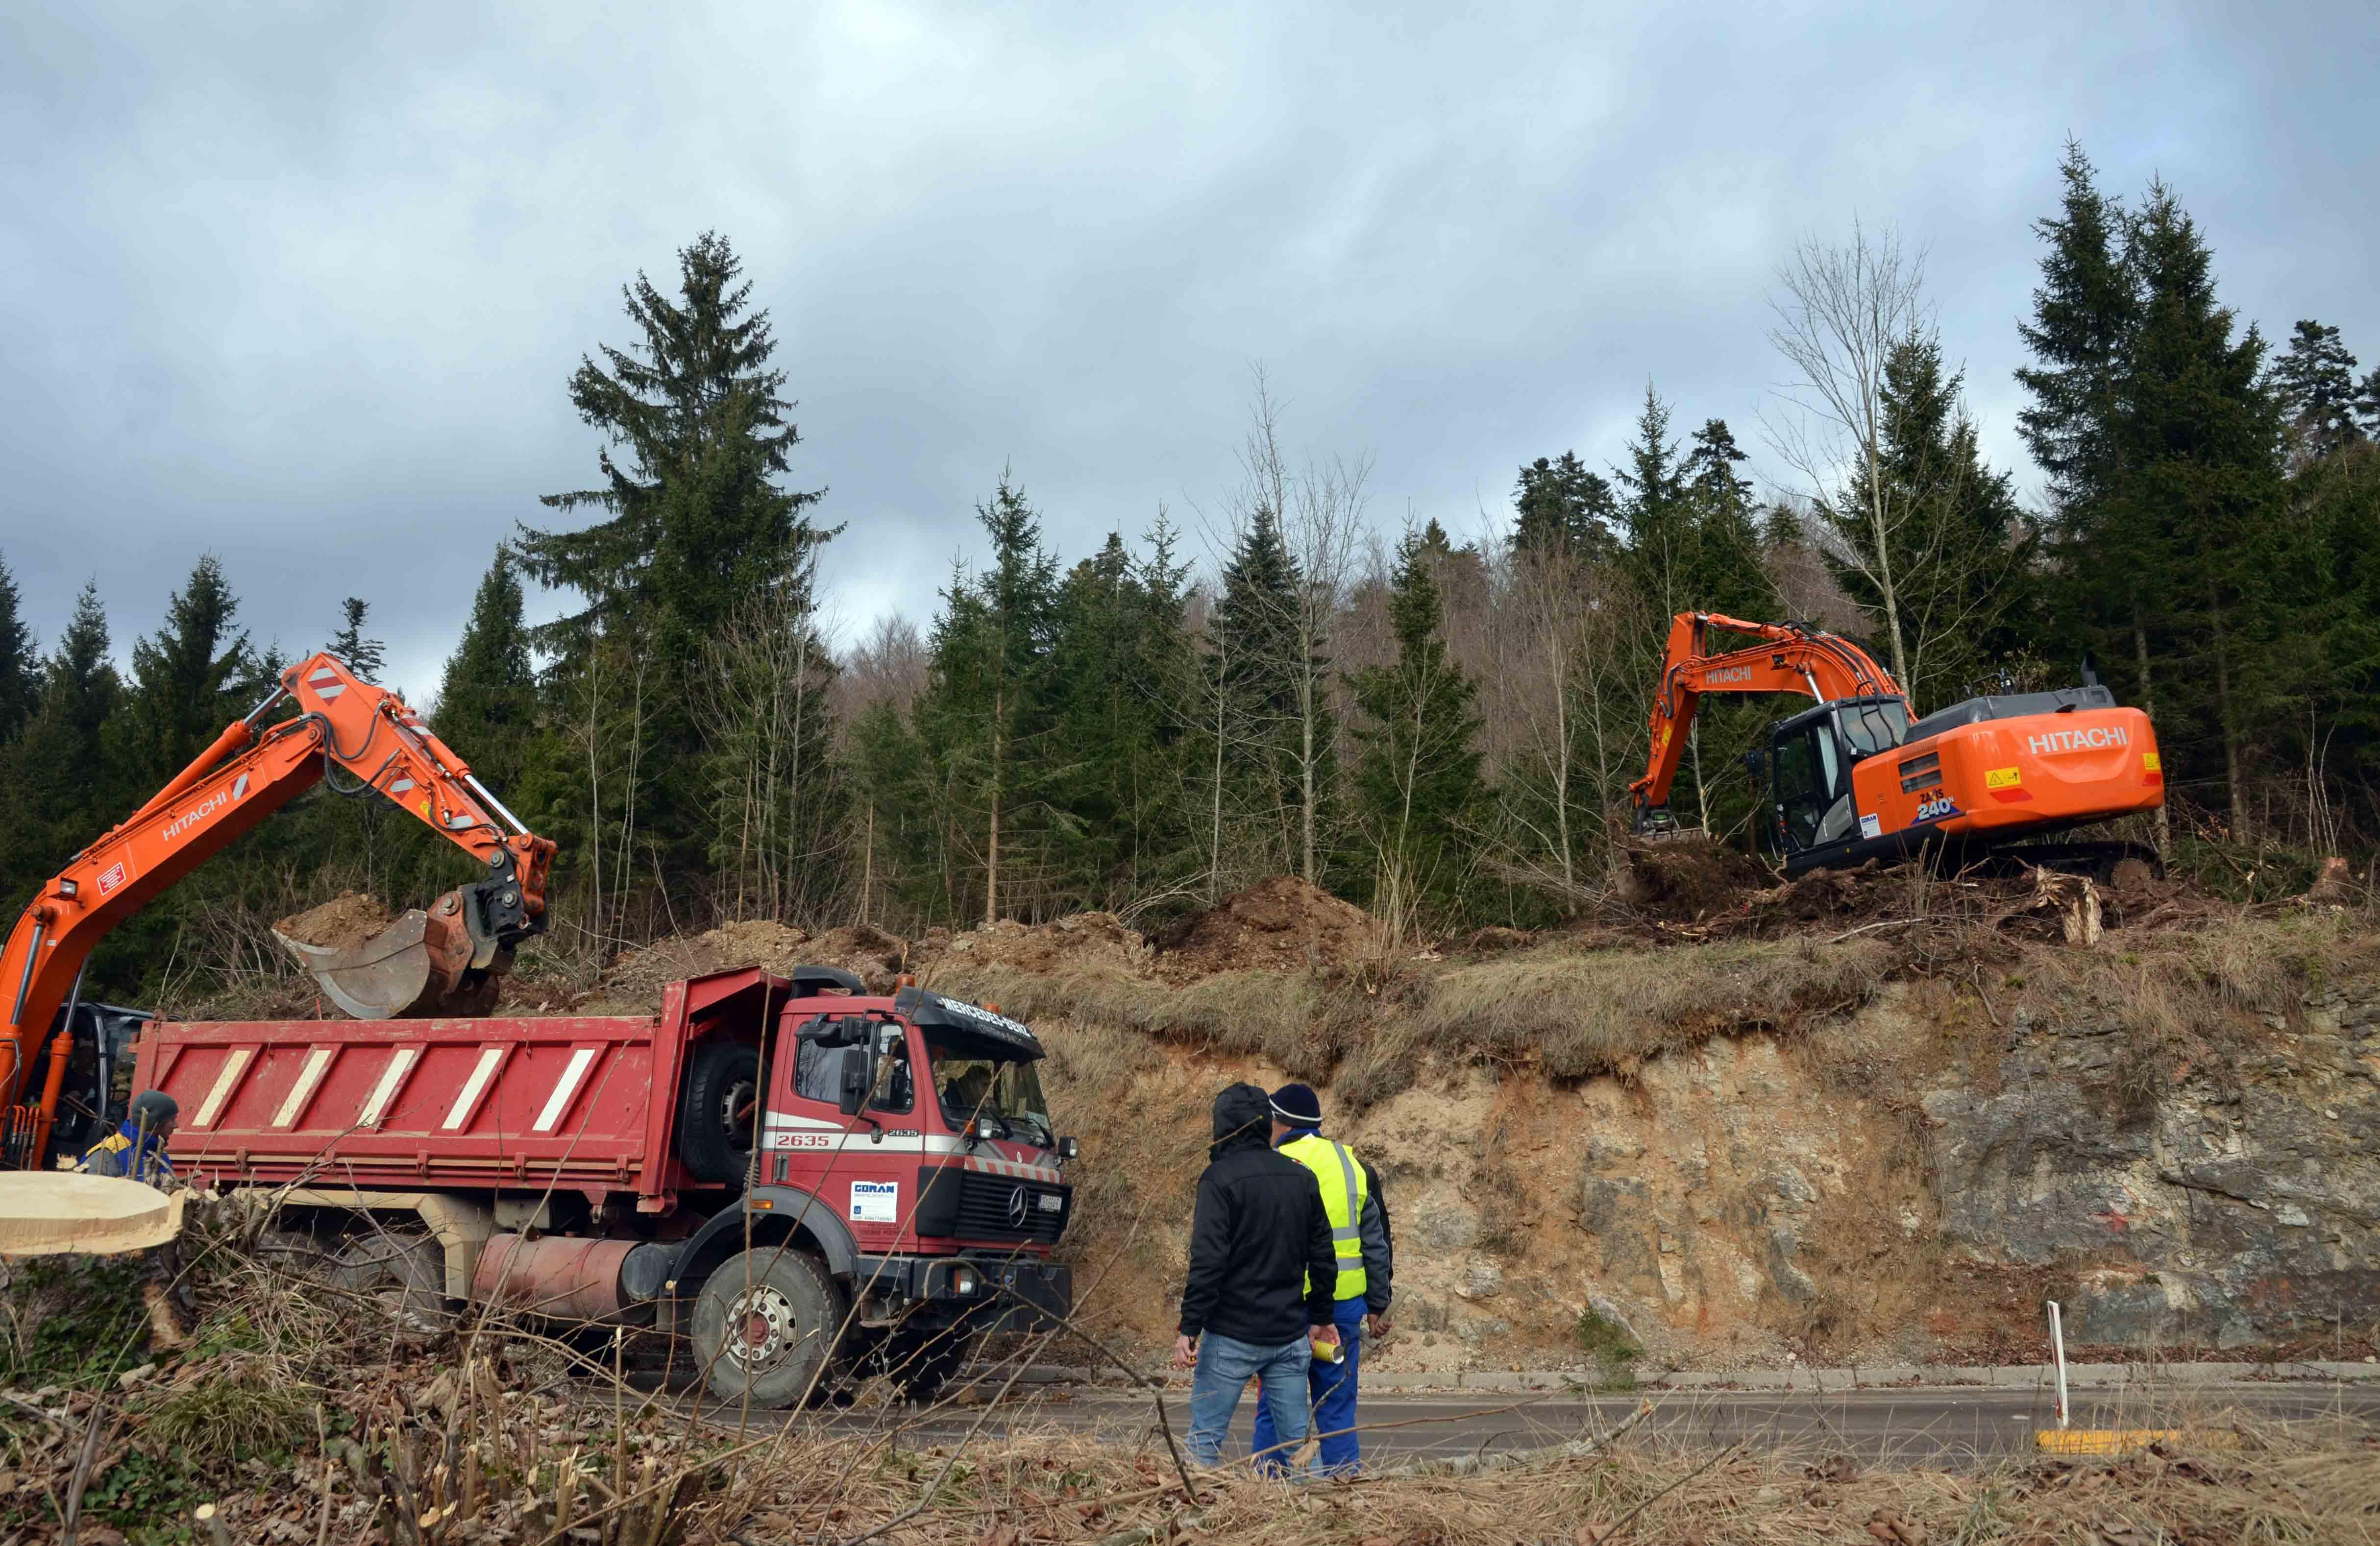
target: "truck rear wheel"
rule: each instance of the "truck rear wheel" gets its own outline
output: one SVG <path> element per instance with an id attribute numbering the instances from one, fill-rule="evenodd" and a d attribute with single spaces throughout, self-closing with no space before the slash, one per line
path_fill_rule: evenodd
<path id="1" fill-rule="evenodd" d="M 759 1117 L 759 1063 L 757 1050 L 739 1043 L 713 1039 L 698 1044 L 688 1064 L 678 1127 L 679 1156 L 689 1171 L 703 1182 L 739 1184 L 747 1176 Z"/>
<path id="2" fill-rule="evenodd" d="M 792 1406 L 818 1383 L 844 1320 L 843 1297 L 818 1257 L 787 1246 L 767 1246 L 727 1259 L 713 1272 L 697 1297 L 692 1321 L 692 1342 L 712 1395 L 719 1400 L 777 1408 Z"/>

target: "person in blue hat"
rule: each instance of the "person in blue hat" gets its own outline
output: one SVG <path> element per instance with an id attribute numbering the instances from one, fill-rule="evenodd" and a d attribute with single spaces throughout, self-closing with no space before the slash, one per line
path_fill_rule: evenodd
<path id="1" fill-rule="evenodd" d="M 1389 1215 L 1377 1173 L 1347 1146 L 1322 1136 L 1319 1095 L 1307 1084 L 1292 1081 L 1270 1094 L 1272 1146 L 1314 1175 L 1329 1219 L 1337 1274 L 1331 1295 L 1342 1357 L 1336 1363 L 1318 1357 L 1307 1368 L 1313 1431 L 1319 1436 L 1318 1468 L 1324 1474 L 1354 1470 L 1360 1464 L 1360 1442 L 1354 1430 L 1362 1350 L 1366 1338 L 1387 1335 L 1392 1291 L 1393 1250 Z M 1254 1448 L 1257 1454 L 1278 1453 L 1269 1408 L 1258 1406 Z"/>

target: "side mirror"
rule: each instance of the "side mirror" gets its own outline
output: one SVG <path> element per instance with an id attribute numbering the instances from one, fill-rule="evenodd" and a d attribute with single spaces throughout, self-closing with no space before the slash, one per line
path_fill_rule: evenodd
<path id="1" fill-rule="evenodd" d="M 1767 749 L 1755 746 L 1743 753 L 1743 762 L 1748 777 L 1756 783 L 1766 776 L 1767 758 Z"/>
<path id="2" fill-rule="evenodd" d="M 839 1111 L 846 1117 L 858 1116 L 863 1109 L 873 1086 L 874 1058 L 868 1048 L 861 1046 L 842 1048 L 839 1080 Z"/>
<path id="3" fill-rule="evenodd" d="M 1079 1155 L 1079 1142 L 1075 1137 L 1067 1136 L 1057 1139 L 1056 1152 L 1062 1160 L 1072 1161 Z"/>

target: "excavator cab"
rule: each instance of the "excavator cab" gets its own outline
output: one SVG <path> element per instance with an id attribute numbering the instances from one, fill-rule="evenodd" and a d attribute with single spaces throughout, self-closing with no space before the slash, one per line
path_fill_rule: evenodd
<path id="1" fill-rule="evenodd" d="M 1764 761 L 1769 777 L 1771 816 L 1760 824 L 1764 845 L 1782 856 L 1796 856 L 1847 844 L 1860 838 L 1852 791 L 1852 767 L 1863 759 L 1898 747 L 1908 735 L 1908 704 L 1898 696 L 1872 695 L 1820 704 L 1771 726 L 1765 757 L 1755 755 L 1755 784 Z"/>

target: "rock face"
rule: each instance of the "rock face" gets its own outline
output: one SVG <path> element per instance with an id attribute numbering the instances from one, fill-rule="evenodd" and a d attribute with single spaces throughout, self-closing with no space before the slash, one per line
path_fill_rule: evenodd
<path id="1" fill-rule="evenodd" d="M 1925 1094 L 1942 1235 L 1980 1261 L 2079 1267 L 2080 1301 L 2067 1308 L 2069 1336 L 2082 1342 L 2239 1346 L 2372 1325 L 2380 1316 L 2380 986 L 2310 998 L 2299 1030 L 2273 1021 L 2275 1047 L 2236 1089 L 2187 1076 L 2144 1111 L 2111 1112 L 2077 1093 L 2110 1073 L 2124 1051 L 2111 1027 L 2021 1023 L 2015 1027 L 1998 1093 L 1944 1088 Z"/>

